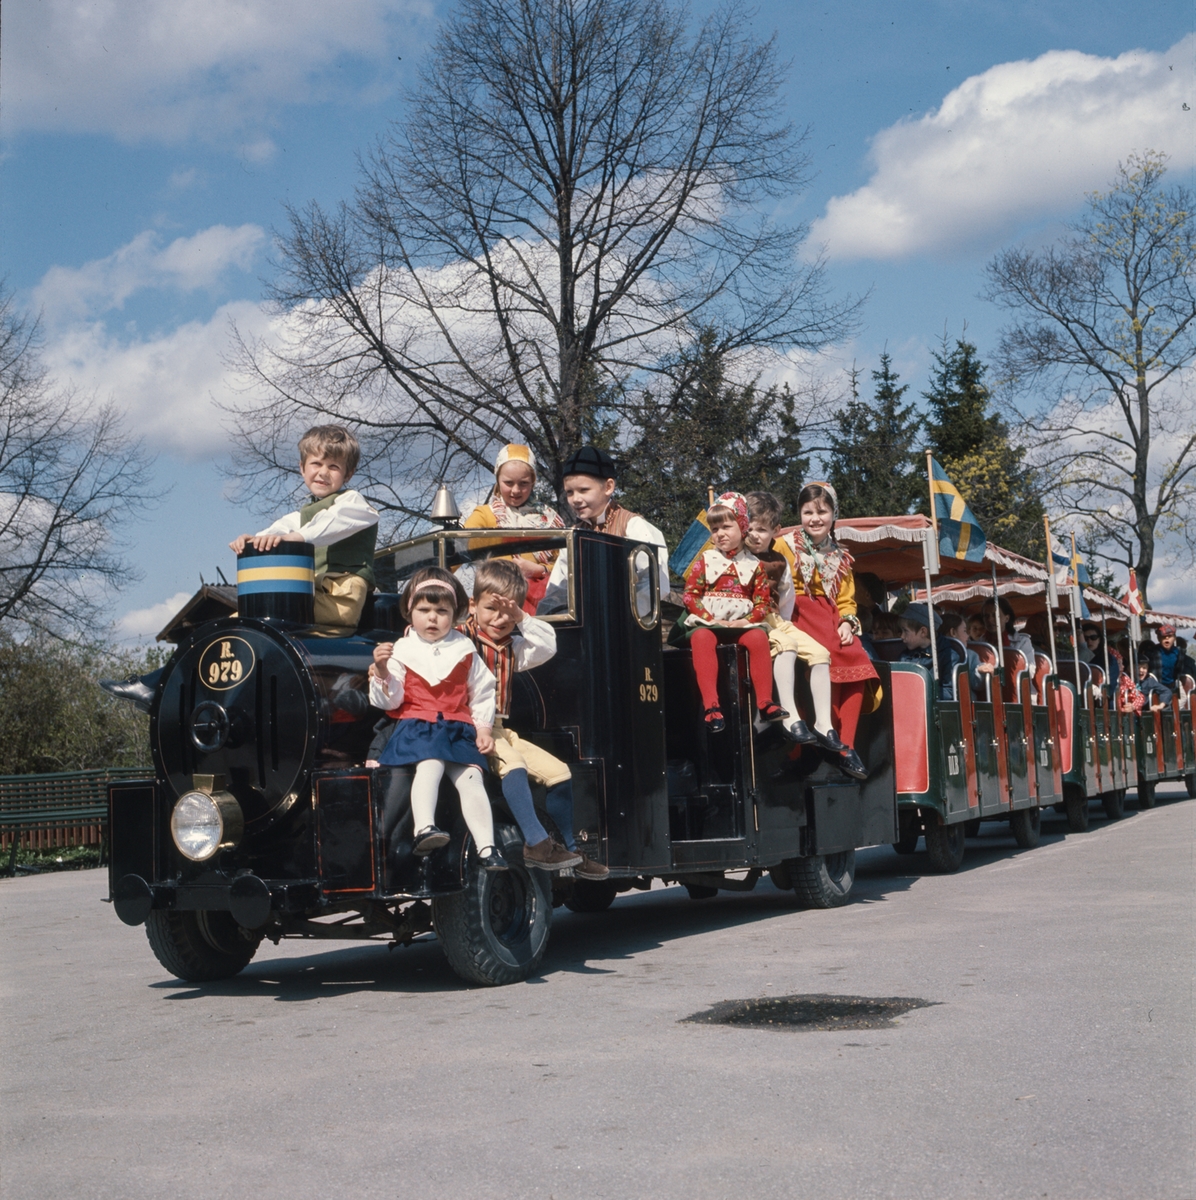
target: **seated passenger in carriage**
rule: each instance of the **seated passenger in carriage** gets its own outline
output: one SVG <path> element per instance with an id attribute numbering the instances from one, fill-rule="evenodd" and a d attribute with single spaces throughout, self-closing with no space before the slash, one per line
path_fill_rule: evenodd
<path id="1" fill-rule="evenodd" d="M 868 773 L 853 744 L 866 701 L 871 712 L 880 703 L 879 676 L 857 638 L 860 628 L 856 611 L 853 557 L 836 542 L 833 532 L 838 513 L 837 493 L 829 483 L 818 482 L 805 485 L 798 498 L 801 529 L 792 537 L 795 556 L 794 582 L 797 595 L 797 625 L 831 652 L 832 698 L 839 730 L 822 742 L 839 753 L 842 770 L 857 778 L 866 778 Z"/>
<path id="2" fill-rule="evenodd" d="M 463 523 L 465 529 L 486 528 L 559 530 L 565 527 L 558 511 L 548 505 L 538 506 L 530 502 L 537 478 L 534 459 L 530 447 L 520 444 L 507 444 L 497 455 L 494 466 L 495 486 L 486 503 L 477 505 Z M 512 560 L 527 581 L 527 596 L 523 606 L 533 615 L 547 588 L 549 576 L 559 552 L 549 550 L 515 556 Z"/>
<path id="3" fill-rule="evenodd" d="M 584 446 L 567 459 L 563 469 L 563 486 L 566 499 L 579 527 L 650 544 L 657 549 L 660 595 L 665 597 L 669 593 L 668 552 L 663 533 L 640 515 L 625 509 L 614 499 L 617 472 L 614 461 L 606 451 L 598 447 Z M 550 575 L 544 598 L 536 610 L 541 615 L 564 611 L 568 602 L 568 566 L 567 552 L 559 555 Z"/>
<path id="4" fill-rule="evenodd" d="M 995 646 L 1000 635 L 1003 647 L 1016 650 L 1022 654 L 1026 661 L 1028 667 L 1032 668 L 1035 661 L 1035 651 L 1030 637 L 1023 632 L 1017 630 L 1014 625 L 1015 614 L 1011 604 L 1003 597 L 998 597 L 998 604 L 1001 617 L 1001 634 L 997 634 L 997 623 L 993 601 L 988 599 L 982 610 L 985 630 L 985 637 L 977 640 L 987 641 Z"/>
<path id="5" fill-rule="evenodd" d="M 713 547 L 699 555 L 692 565 L 685 580 L 684 601 L 687 612 L 678 620 L 670 634 L 670 642 L 689 642 L 708 732 L 720 733 L 727 727 L 717 691 L 718 677 L 717 646 L 719 642 L 739 642 L 747 650 L 751 683 L 761 722 L 781 722 L 789 714 L 773 701 L 772 665 L 768 631 L 765 620 L 771 609 L 771 594 L 768 576 L 761 561 L 743 545 L 749 526 L 747 500 L 739 493 L 727 492 L 717 498 L 706 514 Z"/>
<path id="6" fill-rule="evenodd" d="M 931 616 L 928 606 L 922 603 L 909 604 L 900 617 L 901 637 L 905 647 L 898 661 L 916 663 L 933 670 L 933 659 L 929 624 Z M 953 682 L 955 665 L 966 662 L 966 652 L 963 647 L 943 633 L 944 619 L 936 610 L 933 615 L 936 633 L 939 673 L 939 698 L 950 701 L 956 699 Z"/>
<path id="7" fill-rule="evenodd" d="M 782 506 L 778 498 L 768 492 L 750 492 L 746 497 L 749 525 L 744 541 L 749 551 L 758 558 L 769 580 L 770 606 L 765 618 L 773 664 L 774 681 L 780 706 L 788 713 L 783 726 L 789 737 L 799 745 L 818 742 L 817 734 L 826 735 L 833 731 L 831 711 L 830 653 L 812 637 L 798 629 L 791 620 L 796 602 L 791 557 L 777 550 Z M 801 658 L 808 668 L 809 682 L 814 709 L 814 733 L 809 730 L 799 714 L 795 693 L 796 658 Z"/>
<path id="8" fill-rule="evenodd" d="M 1105 642 L 1099 625 L 1091 621 L 1084 621 L 1082 627 L 1082 637 L 1087 649 L 1093 656 L 1091 661 L 1103 667 L 1105 652 Z M 1109 674 L 1108 684 L 1114 693 L 1117 689 L 1122 668 L 1121 660 L 1116 650 L 1110 647 L 1108 650 Z"/>
<path id="9" fill-rule="evenodd" d="M 315 547 L 314 623 L 316 631 L 331 636 L 352 634 L 356 629 L 367 598 L 375 583 L 373 564 L 379 515 L 357 491 L 346 487 L 360 461 L 360 445 L 355 435 L 340 425 L 325 425 L 309 428 L 299 442 L 300 474 L 312 500 L 297 511 L 284 515 L 256 535 L 240 535 L 229 546 L 239 556 L 248 544 L 260 551 L 271 550 L 283 542 L 307 542 Z"/>
<path id="10" fill-rule="evenodd" d="M 976 652 L 967 646 L 967 631 L 965 617 L 959 612 L 946 611 L 942 615 L 940 637 L 944 639 L 953 639 L 965 656 L 967 665 L 969 684 L 975 698 L 983 699 L 986 693 L 982 675 L 994 673 L 995 667 L 991 664 L 981 662 Z M 944 699 L 959 699 L 954 693 L 954 688 L 949 676 L 944 682 Z M 949 689 L 952 695 L 947 695 Z"/>
<path id="11" fill-rule="evenodd" d="M 1173 693 L 1171 689 L 1161 683 L 1151 671 L 1149 662 L 1141 659 L 1138 664 L 1138 679 L 1137 692 L 1143 699 L 1143 708 L 1147 705 L 1153 710 L 1160 710 L 1170 705 Z"/>
<path id="12" fill-rule="evenodd" d="M 1186 674 L 1196 677 L 1196 664 L 1178 644 L 1175 625 L 1165 624 L 1157 629 L 1158 644 L 1145 643 L 1144 656 L 1149 662 L 1151 672 L 1162 686 L 1172 691 L 1176 690 L 1178 679 Z"/>

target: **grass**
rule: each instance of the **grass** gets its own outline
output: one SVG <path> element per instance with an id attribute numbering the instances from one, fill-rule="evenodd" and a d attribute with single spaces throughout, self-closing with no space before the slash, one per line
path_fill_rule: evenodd
<path id="1" fill-rule="evenodd" d="M 73 846 L 44 849 L 20 848 L 17 853 L 16 867 L 17 875 L 93 868 L 101 866 L 101 846 Z M 0 872 L 7 873 L 11 848 L 0 851 Z"/>

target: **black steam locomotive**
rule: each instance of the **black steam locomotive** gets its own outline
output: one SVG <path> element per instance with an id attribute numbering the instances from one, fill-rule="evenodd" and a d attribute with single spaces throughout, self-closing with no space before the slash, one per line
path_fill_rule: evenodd
<path id="1" fill-rule="evenodd" d="M 274 555 L 246 555 L 239 561 L 239 615 L 202 624 L 185 639 L 153 685 L 151 736 L 155 778 L 110 785 L 110 893 L 118 916 L 129 925 L 143 924 L 161 964 L 181 978 L 199 981 L 230 977 L 248 964 L 263 938 L 380 938 L 403 944 L 434 929 L 454 970 L 471 983 L 500 984 L 526 978 L 545 955 L 554 905 L 600 912 L 621 892 L 660 879 L 683 883 L 696 898 L 719 889 L 750 890 L 764 872 L 806 904 L 831 908 L 849 898 L 856 847 L 898 839 L 888 685 L 880 709 L 864 719 L 857 744 L 874 771 L 864 784 L 848 778 L 816 752 L 795 750 L 776 726 L 755 730 L 744 652 L 736 645 L 719 648 L 726 733 L 707 734 L 688 650 L 664 646 L 655 548 L 579 529 L 556 534 L 447 530 L 389 546 L 375 560 L 379 586 L 352 637 L 324 637 L 310 625 L 311 565 L 306 546 L 285 542 Z M 542 550 L 560 551 L 569 563 L 567 604 L 548 618 L 557 627 L 558 653 L 549 663 L 517 676 L 510 726 L 571 764 L 577 838 L 588 855 L 610 865 L 611 879 L 597 883 L 523 868 L 521 838 L 491 779 L 497 834 L 513 869 L 493 874 L 479 869 L 450 785 L 442 792 L 438 823 L 452 831 L 451 843 L 424 859 L 413 855 L 409 769 L 364 767 L 378 712 L 368 705 L 367 671 L 375 645 L 402 634 L 397 597 L 415 569 L 436 563 L 467 576 L 481 558 Z"/>

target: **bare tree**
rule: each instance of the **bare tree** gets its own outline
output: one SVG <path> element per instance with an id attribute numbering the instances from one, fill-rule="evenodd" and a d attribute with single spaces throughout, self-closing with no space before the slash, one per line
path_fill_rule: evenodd
<path id="1" fill-rule="evenodd" d="M 138 443 L 124 435 L 118 415 L 111 406 L 92 410 L 76 393 L 54 389 L 39 356 L 38 326 L 16 311 L 10 294 L 0 291 L 0 629 L 10 631 L 19 624 L 49 633 L 94 633 L 106 591 L 136 577 L 118 553 L 117 529 L 153 497 L 148 486 L 148 464 Z"/>
<path id="2" fill-rule="evenodd" d="M 291 465 L 294 427 L 315 418 L 351 420 L 372 439 L 376 500 L 414 517 L 417 497 L 386 493 L 386 480 L 404 476 L 425 490 L 435 478 L 475 474 L 497 441 L 529 443 L 558 491 L 563 460 L 653 374 L 682 371 L 698 329 L 718 329 L 717 352 L 725 358 L 754 347 L 820 347 L 848 331 L 856 304 L 828 300 L 821 261 L 798 258 L 805 228 L 775 221 L 770 211 L 803 183 L 802 137 L 777 117 L 783 72 L 772 41 L 752 41 L 745 11 L 736 4 L 720 9 L 689 36 L 684 11 L 661 0 L 462 0 L 431 50 L 407 119 L 375 147 L 354 201 L 330 213 L 314 204 L 291 212 L 272 295 L 290 331 L 269 343 L 241 341 L 238 359 L 254 379 L 256 397 L 239 409 L 242 478 L 266 487 Z"/>
<path id="3" fill-rule="evenodd" d="M 1001 370 L 1016 386 L 1047 385 L 1051 408 L 1031 416 L 1026 424 L 1050 502 L 1080 523 L 1102 559 L 1135 569 L 1144 599 L 1160 536 L 1174 535 L 1196 550 L 1191 514 L 1196 465 L 1196 420 L 1189 369 L 1196 354 L 1196 217 L 1188 189 L 1162 187 L 1167 157 L 1150 150 L 1123 163 L 1110 192 L 1090 194 L 1088 212 L 1057 245 L 1039 254 L 1021 249 L 1003 251 L 988 265 L 988 297 L 1016 314 L 1017 322 L 1002 335 Z"/>

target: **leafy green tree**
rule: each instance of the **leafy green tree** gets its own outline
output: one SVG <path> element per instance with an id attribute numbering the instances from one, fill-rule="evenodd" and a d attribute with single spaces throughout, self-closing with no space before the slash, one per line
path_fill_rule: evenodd
<path id="1" fill-rule="evenodd" d="M 837 432 L 830 436 L 830 451 L 826 460 L 828 479 L 836 489 L 843 517 L 906 514 L 923 492 L 923 475 L 916 462 L 915 443 L 921 421 L 913 404 L 901 404 L 909 385 L 900 385 L 887 351 L 881 354 L 880 368 L 871 372 L 875 387 L 872 403 L 859 399 L 857 371 L 852 374 L 852 399 L 836 416 Z"/>
<path id="2" fill-rule="evenodd" d="M 809 463 L 801 444 L 802 425 L 793 393 L 786 386 L 762 389 L 751 383 L 741 386 L 728 381 L 715 333 L 702 332 L 695 347 L 687 354 L 668 393 L 660 397 L 648 391 L 627 407 L 633 434 L 617 453 L 620 464 L 620 500 L 626 507 L 642 512 L 660 528 L 672 549 L 708 501 L 708 490 L 767 490 L 776 494 L 796 521 L 796 502 Z"/>
<path id="3" fill-rule="evenodd" d="M 104 647 L 73 644 L 51 636 L 37 635 L 21 642 L 0 634 L 0 774 L 22 774 L 95 769 L 114 766 L 139 766 L 149 763 L 148 717 L 125 701 L 108 696 L 98 685 L 98 680 L 149 671 L 161 665 L 166 655 L 156 648 L 140 654 L 114 652 Z"/>
<path id="4" fill-rule="evenodd" d="M 927 420 L 928 446 L 957 487 L 990 540 L 1010 550 L 1041 560 L 1045 553 L 1041 481 L 1026 461 L 1024 448 L 1011 440 L 1008 424 L 992 408 L 992 396 L 985 382 L 988 367 L 979 359 L 975 345 L 962 338 L 935 354 L 935 367 L 930 390 L 923 393 L 930 409 Z M 928 494 L 920 492 L 919 511 L 928 512 Z"/>

